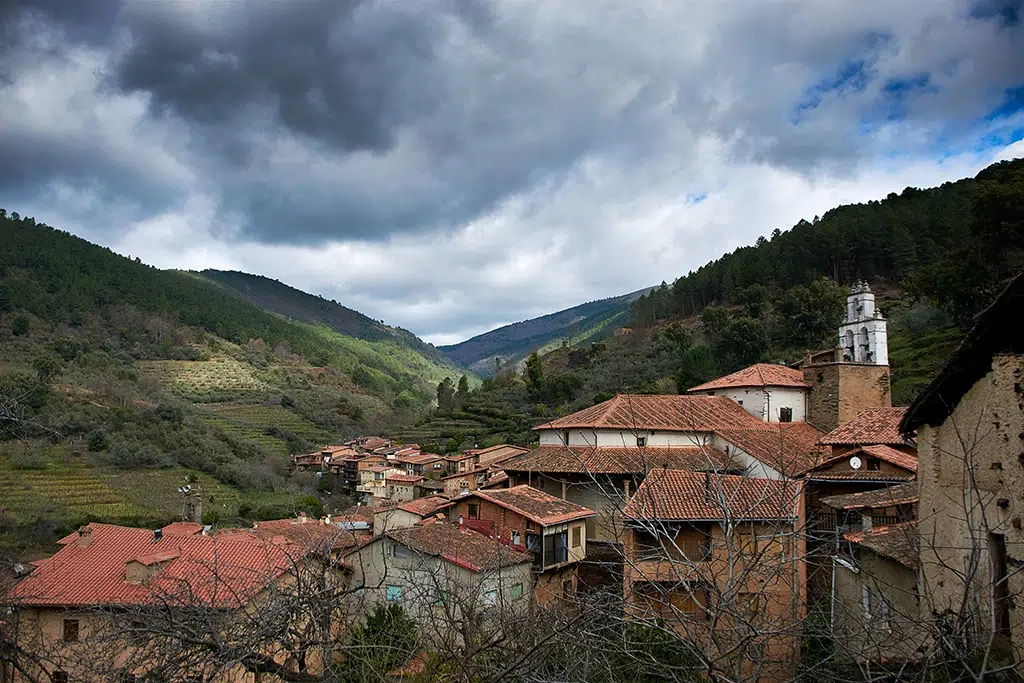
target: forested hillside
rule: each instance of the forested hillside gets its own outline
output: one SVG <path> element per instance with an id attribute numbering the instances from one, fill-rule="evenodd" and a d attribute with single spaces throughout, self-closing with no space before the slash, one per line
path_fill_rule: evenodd
<path id="1" fill-rule="evenodd" d="M 340 334 L 369 341 L 388 341 L 408 347 L 432 362 L 455 370 L 454 365 L 441 351 L 419 339 L 411 332 L 402 328 L 391 327 L 333 301 L 304 292 L 267 277 L 234 271 L 223 271 L 208 269 L 199 273 L 202 277 L 223 286 L 225 290 L 263 309 L 278 313 L 294 320 L 324 325 Z"/>
<path id="2" fill-rule="evenodd" d="M 179 517 L 181 501 L 175 490 L 189 478 L 202 487 L 208 517 L 253 519 L 319 509 L 316 479 L 289 476 L 290 454 L 360 433 L 389 431 L 428 411 L 438 382 L 447 376 L 457 379 L 463 372 L 434 351 L 428 358 L 417 350 L 423 343 L 404 332 L 370 327 L 371 339 L 343 335 L 316 321 L 302 322 L 259 308 L 225 287 L 194 274 L 156 269 L 31 220 L 0 211 L 0 438 L 0 543 L 35 544 L 84 520 L 150 524 Z M 370 320 L 352 311 L 355 320 Z"/>
<path id="3" fill-rule="evenodd" d="M 779 230 L 638 298 L 631 306 L 632 334 L 557 349 L 532 356 L 521 373 L 508 369 L 487 380 L 478 395 L 468 396 L 467 406 L 484 399 L 508 412 L 543 419 L 593 404 L 617 392 L 664 393 L 682 390 L 758 361 L 793 362 L 807 350 L 834 346 L 849 284 L 868 280 L 888 321 L 894 403 L 907 405 L 943 366 L 972 318 L 1024 264 L 1024 159 L 992 165 L 974 177 L 929 189 L 908 188 L 881 200 L 839 207 L 785 231 Z"/>
<path id="4" fill-rule="evenodd" d="M 540 317 L 504 326 L 454 345 L 439 347 L 447 356 L 483 376 L 493 375 L 503 366 L 514 366 L 533 351 L 545 351 L 566 344 L 581 344 L 606 335 L 615 327 L 625 324 L 629 318 L 631 303 L 648 290 L 641 290 L 630 294 L 590 302 Z"/>

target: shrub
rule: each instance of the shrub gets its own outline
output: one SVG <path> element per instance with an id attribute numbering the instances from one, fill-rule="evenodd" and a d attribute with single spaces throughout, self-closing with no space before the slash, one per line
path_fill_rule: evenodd
<path id="1" fill-rule="evenodd" d="M 12 321 L 11 327 L 12 333 L 16 336 L 25 336 L 28 334 L 30 326 L 30 322 L 27 316 L 23 315 L 17 315 Z"/>
<path id="2" fill-rule="evenodd" d="M 34 470 L 43 469 L 45 465 L 45 461 L 43 457 L 40 453 L 33 451 L 23 451 L 12 454 L 10 459 L 11 467 L 18 470 Z"/>

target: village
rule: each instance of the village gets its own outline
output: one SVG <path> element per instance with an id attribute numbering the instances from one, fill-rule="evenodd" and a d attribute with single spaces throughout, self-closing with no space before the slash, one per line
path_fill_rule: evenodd
<path id="1" fill-rule="evenodd" d="M 53 681 L 148 680 L 227 681 L 320 680 L 354 652 L 343 645 L 360 620 L 383 607 L 399 607 L 418 627 L 415 650 L 371 680 L 405 680 L 435 674 L 487 639 L 535 629 L 581 611 L 602 609 L 615 624 L 648 624 L 687 645 L 696 679 L 782 681 L 808 666 L 808 639 L 822 641 L 852 668 L 880 680 L 911 672 L 935 646 L 968 658 L 981 641 L 996 670 L 1009 671 L 1024 654 L 1024 619 L 1014 600 L 1024 589 L 1022 574 L 1022 400 L 1024 276 L 1018 276 L 983 314 L 941 374 L 909 408 L 892 407 L 886 322 L 867 283 L 852 287 L 834 348 L 809 353 L 796 365 L 757 364 L 675 395 L 621 395 L 536 427 L 533 448 L 500 445 L 441 456 L 382 436 L 367 436 L 294 457 L 294 468 L 340 479 L 359 504 L 330 514 L 259 522 L 246 529 L 214 528 L 186 504 L 184 519 L 155 530 L 91 523 L 60 541 L 62 550 L 23 569 L 4 628 L 16 627 L 20 659 L 6 654 L 0 682 L 25 681 L 42 671 Z M 160 677 L 185 665 L 191 678 Z"/>

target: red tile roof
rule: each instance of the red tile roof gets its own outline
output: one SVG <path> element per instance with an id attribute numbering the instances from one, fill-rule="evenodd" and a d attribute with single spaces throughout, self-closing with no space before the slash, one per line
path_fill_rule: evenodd
<path id="1" fill-rule="evenodd" d="M 409 485 L 417 483 L 425 479 L 421 476 L 417 475 L 395 474 L 385 476 L 386 482 L 404 485 Z"/>
<path id="2" fill-rule="evenodd" d="M 199 533 L 203 530 L 204 525 L 199 523 L 179 521 L 180 522 L 174 522 L 162 527 L 162 533 L 167 534 L 193 535 Z"/>
<path id="3" fill-rule="evenodd" d="M 734 402 L 724 397 L 710 396 L 642 395 L 620 394 L 609 400 L 534 428 L 536 430 L 586 428 L 632 429 L 683 432 L 710 432 L 717 429 L 736 428 L 747 428 L 762 423 Z"/>
<path id="4" fill-rule="evenodd" d="M 386 532 L 396 541 L 424 554 L 440 557 L 447 561 L 475 572 L 492 570 L 532 562 L 531 554 L 516 551 L 486 536 L 446 522 L 434 522 Z"/>
<path id="5" fill-rule="evenodd" d="M 521 485 L 511 488 L 473 492 L 464 498 L 477 497 L 514 512 L 542 526 L 550 526 L 595 516 L 596 512 L 577 504 L 540 491 L 527 485 Z"/>
<path id="6" fill-rule="evenodd" d="M 728 459 L 725 453 L 713 447 L 672 447 L 668 448 L 654 447 L 584 447 L 540 446 L 531 451 L 506 462 L 502 465 L 505 471 L 532 472 L 627 474 L 641 474 L 665 466 L 677 469 L 703 470 L 708 469 L 716 470 L 727 467 Z"/>
<path id="7" fill-rule="evenodd" d="M 919 565 L 919 537 L 916 520 L 915 521 L 881 527 L 876 527 L 869 531 L 853 532 L 844 534 L 844 538 L 853 543 L 870 550 L 881 556 L 894 560 L 912 569 L 916 569 Z"/>
<path id="8" fill-rule="evenodd" d="M 838 495 L 822 498 L 820 502 L 835 509 L 848 510 L 885 507 L 908 504 L 919 502 L 918 482 L 911 482 L 877 489 L 849 494 Z"/>
<path id="9" fill-rule="evenodd" d="M 691 388 L 689 392 L 693 392 L 738 387 L 791 387 L 808 389 L 810 385 L 805 382 L 802 372 L 782 365 L 759 363 L 725 376 Z"/>
<path id="10" fill-rule="evenodd" d="M 857 415 L 854 419 L 838 427 L 820 439 L 820 444 L 831 445 L 874 445 L 878 444 L 895 445 L 903 445 L 905 441 L 900 432 L 899 425 L 907 409 L 902 407 L 876 408 L 866 410 Z"/>
<path id="11" fill-rule="evenodd" d="M 819 473 L 817 470 L 856 455 L 862 458 L 871 457 L 887 462 L 911 473 L 917 473 L 918 460 L 916 456 L 908 454 L 885 445 L 874 445 L 872 446 L 865 446 L 836 455 L 831 455 L 823 459 L 808 470 L 802 473 L 808 476 L 817 477 Z M 867 470 L 859 470 L 867 473 Z"/>
<path id="12" fill-rule="evenodd" d="M 741 520 L 788 520 L 797 518 L 802 496 L 802 483 L 790 480 L 773 480 L 731 475 L 724 475 L 677 470 L 662 470 L 651 472 L 624 509 L 623 518 L 638 520 L 667 520 L 714 521 L 726 519 Z"/>
<path id="13" fill-rule="evenodd" d="M 840 471 L 836 472 L 824 471 L 812 471 L 805 474 L 803 478 L 813 481 L 849 481 L 872 482 L 912 482 L 916 477 L 915 473 L 905 472 L 895 472 L 869 471 L 862 469 L 855 471 Z"/>
<path id="14" fill-rule="evenodd" d="M 428 517 L 441 509 L 451 505 L 452 501 L 443 496 L 425 496 L 399 505 L 398 509 L 418 515 L 422 517 Z"/>
<path id="15" fill-rule="evenodd" d="M 284 547 L 264 539 L 236 540 L 214 536 L 168 534 L 155 542 L 153 530 L 92 523 L 82 529 L 91 536 L 91 543 L 81 544 L 78 532 L 60 540 L 64 547 L 14 588 L 12 597 L 23 605 L 79 606 L 144 604 L 157 600 L 228 607 L 237 607 L 289 568 L 307 550 L 298 546 Z M 126 581 L 126 564 L 132 560 L 149 566 L 163 564 L 146 584 Z"/>
<path id="16" fill-rule="evenodd" d="M 757 428 L 745 429 L 721 429 L 714 432 L 730 443 L 739 448 L 766 465 L 788 476 L 793 476 L 800 472 L 804 471 L 818 460 L 820 432 L 808 423 L 801 422 L 787 423 L 768 423 L 757 421 Z"/>

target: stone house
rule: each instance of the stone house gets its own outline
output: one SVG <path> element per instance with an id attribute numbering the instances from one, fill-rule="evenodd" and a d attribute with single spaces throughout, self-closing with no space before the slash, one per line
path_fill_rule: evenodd
<path id="1" fill-rule="evenodd" d="M 424 479 L 422 476 L 410 475 L 403 473 L 385 473 L 386 496 L 389 500 L 405 502 L 414 500 L 416 496 L 416 485 Z"/>
<path id="2" fill-rule="evenodd" d="M 34 571 L 14 588 L 10 597 L 16 609 L 5 617 L 21 648 L 38 656 L 45 680 L 102 682 L 143 676 L 151 657 L 144 654 L 159 638 L 146 636 L 141 643 L 127 640 L 117 614 L 141 613 L 158 605 L 163 613 L 207 611 L 230 615 L 237 612 L 243 625 L 256 612 L 272 586 L 287 585 L 298 577 L 314 552 L 337 557 L 345 547 L 356 547 L 359 541 L 330 526 L 311 520 L 282 520 L 260 529 L 232 531 L 215 535 L 204 535 L 201 525 L 172 524 L 157 531 L 93 523 L 60 540 L 61 549 L 52 557 L 36 562 Z M 250 683 L 259 678 L 239 665 L 227 671 L 212 663 L 210 672 L 204 672 L 203 656 L 196 657 L 193 672 L 211 682 Z M 307 671 L 314 674 L 332 655 L 310 656 Z M 269 656 L 282 666 L 294 665 L 279 654 L 286 650 L 265 642 L 274 652 Z M 348 582 L 342 569 L 336 566 L 338 590 Z M 28 680 L 15 673 L 11 681 Z M 336 546 L 338 538 L 349 539 Z"/>
<path id="3" fill-rule="evenodd" d="M 395 505 L 384 505 L 374 509 L 373 518 L 373 534 L 378 535 L 397 529 L 410 527 L 444 510 L 453 504 L 447 497 L 436 495 L 418 498 Z"/>
<path id="4" fill-rule="evenodd" d="M 628 619 L 657 621 L 692 643 L 727 676 L 757 676 L 763 680 L 785 680 L 799 657 L 802 637 L 800 626 L 805 612 L 806 578 L 803 526 L 805 521 L 803 483 L 787 479 L 769 480 L 742 476 L 668 469 L 652 471 L 625 508 L 623 598 Z"/>
<path id="5" fill-rule="evenodd" d="M 840 657 L 854 660 L 861 664 L 872 664 L 880 674 L 889 665 L 895 670 L 919 658 L 921 649 L 927 643 L 927 634 L 919 621 L 918 554 L 919 541 L 916 520 L 844 533 L 845 549 L 834 556 L 831 607 L 832 634 Z"/>
<path id="6" fill-rule="evenodd" d="M 502 465 L 512 485 L 528 484 L 598 512 L 587 524 L 588 539 L 593 543 L 621 543 L 621 510 L 649 471 L 663 468 L 738 473 L 769 479 L 783 479 L 805 469 L 816 460 L 816 443 L 822 434 L 806 423 L 768 423 L 751 416 L 743 407 L 723 396 L 685 396 L 619 395 L 610 400 L 535 428 L 540 442 L 536 449 L 507 461 Z"/>
<path id="7" fill-rule="evenodd" d="M 480 490 L 468 494 L 456 500 L 448 515 L 462 525 L 532 554 L 536 601 L 542 605 L 560 597 L 571 597 L 576 592 L 578 563 L 585 559 L 587 550 L 585 521 L 597 514 L 582 506 L 522 484 L 512 488 Z"/>
<path id="8" fill-rule="evenodd" d="M 969 646 L 989 655 L 989 660 L 1001 664 L 1024 661 L 1024 611 L 1017 602 L 1024 591 L 1024 473 L 1024 279 L 1022 272 L 979 317 L 940 374 L 911 405 L 900 426 L 905 434 L 917 433 L 920 495 L 919 507 L 921 620 L 932 620 L 934 612 L 959 621 L 974 637 Z"/>
<path id="9" fill-rule="evenodd" d="M 458 630 L 461 621 L 474 619 L 491 611 L 506 614 L 528 609 L 532 599 L 532 557 L 494 539 L 446 521 L 432 520 L 407 528 L 394 530 L 375 537 L 373 541 L 346 555 L 345 560 L 352 568 L 353 593 L 349 598 L 359 609 L 369 611 L 379 602 L 399 603 L 409 615 L 419 622 L 427 636 L 444 636 L 451 629 Z"/>

